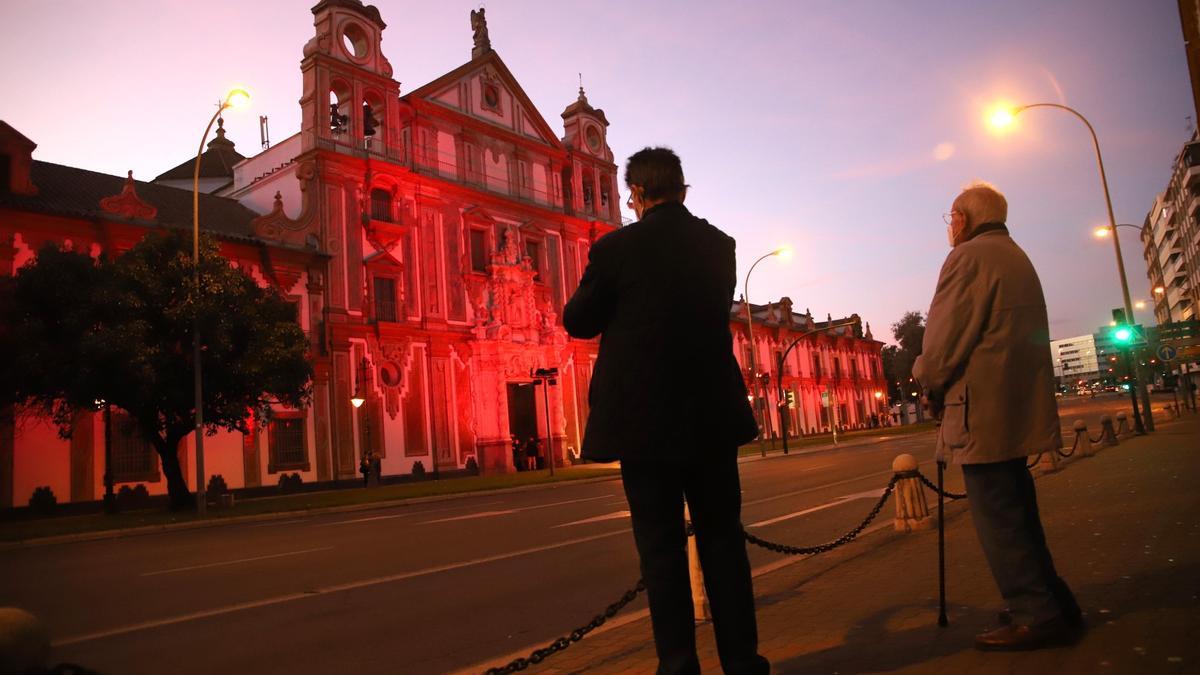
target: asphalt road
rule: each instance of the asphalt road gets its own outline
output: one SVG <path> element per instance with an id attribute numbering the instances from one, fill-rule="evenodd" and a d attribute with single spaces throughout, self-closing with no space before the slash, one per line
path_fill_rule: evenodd
<path id="1" fill-rule="evenodd" d="M 440 502 L 67 544 L 22 547 L 0 552 L 0 606 L 21 606 L 46 620 L 52 632 L 54 662 L 73 662 L 108 673 L 442 673 L 484 663 L 555 639 L 591 618 L 635 583 L 639 574 L 620 480 L 581 484 L 560 484 L 526 492 L 461 497 Z M 890 478 L 892 458 L 905 451 L 916 455 L 931 476 L 932 433 L 857 441 L 836 450 L 742 462 L 743 520 L 759 537 L 794 545 L 810 545 L 834 539 L 863 519 Z M 1128 399 L 1111 396 L 1060 401 L 1065 430 L 1080 417 L 1098 434 L 1098 415 L 1128 408 Z M 751 565 L 760 570 L 781 560 L 779 555 L 752 548 Z M 961 475 L 955 469 L 947 473 L 949 490 L 961 490 Z M 879 522 L 887 527 L 893 510 L 889 503 Z M 627 612 L 645 607 L 641 598 Z"/>

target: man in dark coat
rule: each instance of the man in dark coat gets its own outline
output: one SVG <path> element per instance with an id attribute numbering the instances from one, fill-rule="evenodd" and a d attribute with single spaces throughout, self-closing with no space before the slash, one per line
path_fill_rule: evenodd
<path id="1" fill-rule="evenodd" d="M 579 287 L 564 309 L 563 322 L 570 335 L 577 338 L 602 337 L 589 395 L 590 411 L 581 454 L 584 459 L 619 461 L 648 596 L 660 673 L 698 673 L 683 511 L 685 497 L 689 506 L 712 613 L 720 661 L 726 673 L 768 673 L 770 664 L 757 653 L 757 630 L 749 566 L 740 518 L 741 497 L 737 461 L 738 446 L 756 437 L 757 430 L 740 370 L 733 355 L 729 313 L 736 284 L 735 241 L 683 207 L 686 191 L 680 160 L 669 148 L 646 148 L 630 156 L 624 173 L 632 207 L 640 220 L 595 241 Z"/>
<path id="2" fill-rule="evenodd" d="M 976 637 L 976 648 L 987 650 L 1024 650 L 1068 642 L 1080 635 L 1081 611 L 1067 584 L 1057 575 L 1041 524 L 1033 480 L 1026 465 L 1026 455 L 1059 451 L 1061 443 L 1046 307 L 1040 282 L 1034 267 L 1006 229 L 1007 202 L 993 186 L 981 182 L 964 188 L 947 215 L 949 243 L 952 249 L 943 266 L 928 315 L 922 352 L 913 365 L 913 375 L 927 391 L 934 416 L 941 420 L 936 442 L 939 461 L 947 456 L 962 467 L 973 522 L 996 583 L 1009 607 L 1002 615 L 1004 625 Z"/>

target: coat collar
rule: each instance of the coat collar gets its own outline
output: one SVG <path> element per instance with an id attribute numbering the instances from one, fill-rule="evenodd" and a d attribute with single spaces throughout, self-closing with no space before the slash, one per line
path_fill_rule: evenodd
<path id="1" fill-rule="evenodd" d="M 669 201 L 655 205 L 644 211 L 640 220 L 644 221 L 652 214 L 658 212 L 668 212 L 680 210 L 687 212 L 686 208 L 681 201 Z"/>
<path id="2" fill-rule="evenodd" d="M 984 223 L 974 228 L 963 242 L 964 243 L 973 239 L 983 234 L 990 232 L 1000 232 L 1008 236 L 1009 232 L 1004 223 L 994 223 Z"/>

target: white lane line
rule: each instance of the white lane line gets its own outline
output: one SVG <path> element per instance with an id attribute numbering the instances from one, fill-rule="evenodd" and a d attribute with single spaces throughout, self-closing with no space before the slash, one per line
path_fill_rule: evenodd
<path id="1" fill-rule="evenodd" d="M 512 509 L 506 510 L 486 511 L 432 520 L 420 522 L 422 525 L 426 524 L 441 523 L 459 521 L 517 513 L 519 511 Z"/>
<path id="2" fill-rule="evenodd" d="M 249 525 L 246 527 L 253 528 L 257 528 L 274 526 L 304 522 L 308 520 L 308 517 L 299 519 L 280 521 L 273 521 Z"/>
<path id="3" fill-rule="evenodd" d="M 575 521 L 553 526 L 550 528 L 553 529 L 592 523 L 631 517 L 629 510 L 624 510 L 589 518 Z"/>
<path id="4" fill-rule="evenodd" d="M 311 549 L 245 558 L 241 559 L 196 565 L 142 573 L 138 576 L 147 577 L 168 574 L 199 569 L 231 565 L 262 560 L 298 555 L 321 551 L 330 550 L 334 547 L 321 547 Z"/>
<path id="5" fill-rule="evenodd" d="M 424 521 L 419 524 L 429 524 L 468 520 L 478 518 L 499 516 L 533 510 L 583 502 L 593 501 L 611 497 L 608 495 L 584 498 L 518 508 L 503 510 L 481 512 L 453 517 Z"/>
<path id="6" fill-rule="evenodd" d="M 407 572 L 318 588 L 308 591 L 288 594 L 189 613 L 167 618 L 137 623 L 97 632 L 64 638 L 51 642 L 54 648 L 170 625 L 290 602 L 296 600 L 400 581 L 533 554 L 585 543 L 624 534 L 631 530 L 626 528 L 617 531 L 577 538 L 550 544 Z"/>
<path id="7" fill-rule="evenodd" d="M 755 500 L 743 502 L 743 507 L 753 505 L 764 503 L 838 486 L 861 481 L 865 479 L 885 475 L 890 476 L 894 474 L 892 470 L 877 472 L 813 487 L 795 491 L 780 494 Z"/>
<path id="8" fill-rule="evenodd" d="M 381 516 L 375 516 L 321 523 L 314 524 L 318 527 L 330 526 L 406 517 L 423 515 L 451 510 L 497 504 L 501 503 L 501 500 L 497 500 L 467 505 L 461 505 L 436 509 L 432 509 L 416 512 L 407 511 L 399 513 Z"/>
<path id="9" fill-rule="evenodd" d="M 450 675 L 474 675 L 497 663 L 507 663 L 519 657 L 526 656 L 534 650 L 544 645 L 543 642 L 529 645 L 505 655 L 490 658 L 467 667 L 453 671 Z M 637 611 L 622 615 L 609 620 L 588 635 L 598 635 L 644 619 L 649 618 L 649 608 L 643 608 Z M 813 556 L 789 556 L 753 569 L 751 573 L 753 579 L 808 559 Z M 880 523 L 863 531 L 856 539 L 860 539 L 881 529 L 892 527 L 892 523 Z"/>
<path id="10" fill-rule="evenodd" d="M 817 512 L 855 500 L 870 497 L 878 498 L 883 493 L 883 489 L 877 489 L 840 497 L 830 502 L 806 509 L 750 524 L 746 527 L 759 527 L 777 523 Z"/>

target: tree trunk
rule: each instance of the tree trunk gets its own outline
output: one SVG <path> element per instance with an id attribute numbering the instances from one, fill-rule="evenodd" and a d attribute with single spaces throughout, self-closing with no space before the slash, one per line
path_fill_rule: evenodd
<path id="1" fill-rule="evenodd" d="M 195 506 L 195 500 L 187 485 L 186 479 L 184 478 L 178 455 L 178 444 L 181 438 L 171 436 L 166 439 L 156 438 L 154 444 L 161 458 L 162 472 L 167 481 L 170 510 L 175 511 L 189 510 Z"/>

